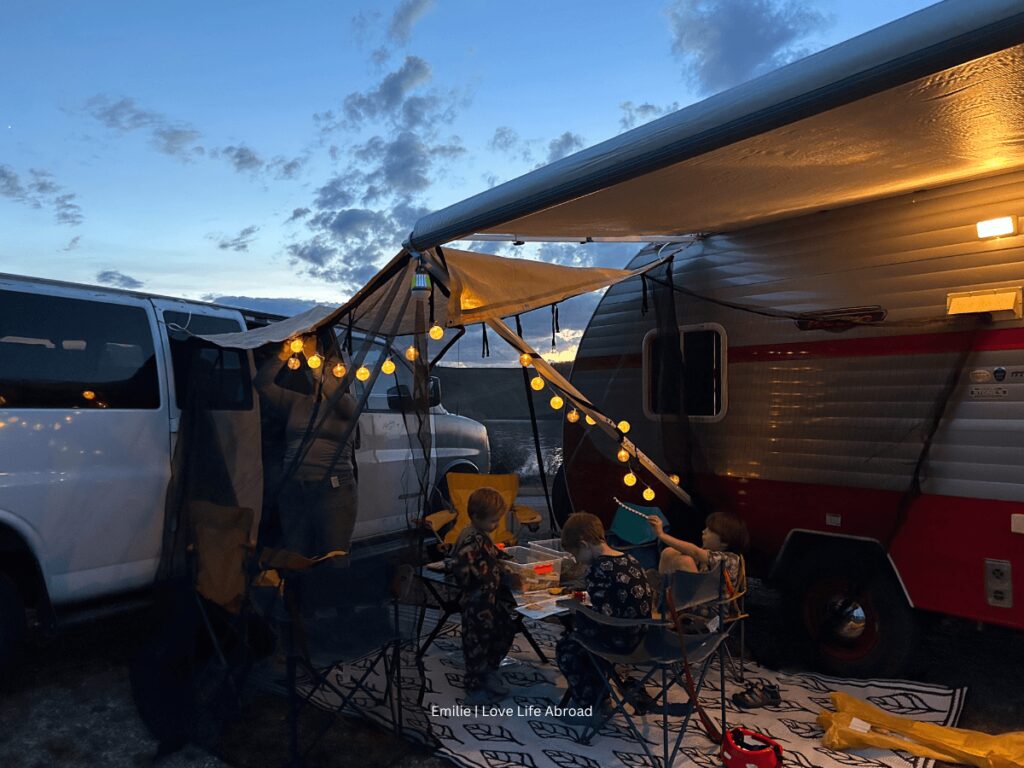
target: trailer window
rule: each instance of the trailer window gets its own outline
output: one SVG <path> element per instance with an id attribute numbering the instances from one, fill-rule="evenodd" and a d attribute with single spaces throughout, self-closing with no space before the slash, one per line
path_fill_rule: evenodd
<path id="1" fill-rule="evenodd" d="M 723 334 L 718 328 L 700 327 L 680 328 L 679 342 L 681 347 L 682 369 L 677 373 L 671 369 L 673 358 L 664 347 L 664 339 L 655 332 L 649 333 L 644 342 L 644 361 L 645 409 L 652 418 L 670 418 L 684 416 L 699 418 L 715 418 L 722 415 L 724 408 L 724 351 Z"/>
<path id="2" fill-rule="evenodd" d="M 163 315 L 170 344 L 177 405 L 181 409 L 187 408 L 192 390 L 190 384 L 204 383 L 210 387 L 204 399 L 208 408 L 215 410 L 250 410 L 253 406 L 251 381 L 247 353 L 241 350 L 215 348 L 189 341 L 192 335 L 227 333 L 243 330 L 237 319 L 174 311 L 164 311 Z"/>
<path id="3" fill-rule="evenodd" d="M 158 376 L 149 316 L 142 307 L 13 291 L 0 291 L 0 408 L 157 409 L 160 405 Z"/>

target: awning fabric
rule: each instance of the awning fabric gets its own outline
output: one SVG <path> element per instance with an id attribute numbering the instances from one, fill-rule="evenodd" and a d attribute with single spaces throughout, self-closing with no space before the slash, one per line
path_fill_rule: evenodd
<path id="1" fill-rule="evenodd" d="M 407 244 L 421 250 L 478 233 L 521 239 L 574 239 L 677 235 L 702 232 L 722 232 L 811 212 L 946 184 L 1024 167 L 1024 7 L 1019 0 L 947 0 L 587 149 L 418 220 Z"/>

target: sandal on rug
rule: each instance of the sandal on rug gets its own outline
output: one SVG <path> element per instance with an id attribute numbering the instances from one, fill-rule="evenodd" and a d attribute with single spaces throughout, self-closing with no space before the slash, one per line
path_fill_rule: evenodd
<path id="1" fill-rule="evenodd" d="M 781 695 L 777 685 L 760 681 L 747 683 L 744 691 L 733 694 L 732 701 L 741 708 L 746 709 L 777 705 L 781 703 Z"/>

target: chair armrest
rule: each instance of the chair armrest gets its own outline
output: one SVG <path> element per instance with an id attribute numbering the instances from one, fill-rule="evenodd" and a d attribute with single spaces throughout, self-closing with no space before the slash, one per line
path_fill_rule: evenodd
<path id="1" fill-rule="evenodd" d="M 513 505 L 511 510 L 518 524 L 523 525 L 530 525 L 539 524 L 542 520 L 541 515 L 534 509 L 528 506 L 522 505 Z"/>
<path id="2" fill-rule="evenodd" d="M 584 605 L 574 598 L 556 601 L 556 606 L 584 616 L 598 624 L 613 627 L 628 627 L 647 626 L 670 627 L 674 626 L 671 622 L 657 619 L 629 618 L 620 618 L 608 616 Z"/>
<path id="3" fill-rule="evenodd" d="M 442 510 L 427 515 L 422 519 L 422 523 L 427 527 L 435 531 L 439 531 L 451 523 L 456 519 L 457 514 L 450 510 Z"/>

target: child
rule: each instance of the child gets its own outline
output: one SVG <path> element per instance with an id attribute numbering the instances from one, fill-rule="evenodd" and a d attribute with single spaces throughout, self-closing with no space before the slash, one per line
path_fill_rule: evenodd
<path id="1" fill-rule="evenodd" d="M 578 562 L 589 566 L 585 578 L 587 591 L 594 610 L 616 618 L 651 618 L 652 592 L 641 565 L 632 556 L 616 550 L 607 544 L 604 527 L 596 516 L 580 511 L 569 516 L 562 530 L 561 541 L 563 548 L 575 557 Z M 629 653 L 639 642 L 641 635 L 640 628 L 612 628 L 600 625 L 578 614 L 573 631 L 560 639 L 556 646 L 556 662 L 567 681 L 574 706 L 588 706 L 601 703 L 604 698 L 604 687 L 596 669 L 576 638 L 584 638 L 589 645 L 596 645 L 618 653 Z"/>
<path id="2" fill-rule="evenodd" d="M 499 552 L 489 535 L 496 529 L 507 510 L 503 497 L 494 488 L 482 487 L 473 492 L 468 501 L 468 513 L 471 523 L 462 530 L 454 546 L 454 576 L 461 589 L 462 642 L 465 664 L 465 680 L 468 705 L 491 703 L 510 693 L 497 676 L 498 665 L 510 649 L 514 635 L 513 613 L 516 604 L 508 587 L 502 584 L 503 573 L 499 563 Z"/>
<path id="3" fill-rule="evenodd" d="M 714 512 L 707 517 L 702 535 L 702 547 L 665 534 L 661 518 L 652 515 L 647 518 L 658 538 L 665 546 L 659 562 L 659 573 L 670 574 L 675 571 L 704 572 L 712 570 L 718 563 L 722 563 L 728 580 L 727 584 L 733 589 L 739 587 L 741 572 L 741 555 L 745 553 L 749 544 L 749 536 L 745 523 L 737 516 L 723 512 Z"/>

